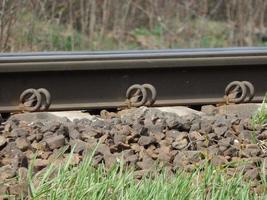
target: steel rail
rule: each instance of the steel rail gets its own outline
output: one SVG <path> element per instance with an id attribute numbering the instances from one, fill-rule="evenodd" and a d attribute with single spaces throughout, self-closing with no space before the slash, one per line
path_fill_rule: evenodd
<path id="1" fill-rule="evenodd" d="M 236 103 L 250 100 L 254 102 L 261 102 L 267 90 L 266 78 L 267 74 L 267 48 L 261 48 L 232 48 L 210 49 L 188 49 L 123 51 L 89 52 L 65 52 L 21 53 L 0 53 L 0 112 L 13 112 L 23 110 L 33 111 L 42 110 L 63 110 L 105 108 L 141 105 L 147 105 L 150 97 L 155 106 L 178 105 L 213 104 L 228 101 L 235 92 Z M 235 81 L 240 81 L 232 86 L 226 91 L 227 85 Z M 135 91 L 127 91 L 132 85 Z M 223 95 L 227 92 L 227 98 Z"/>

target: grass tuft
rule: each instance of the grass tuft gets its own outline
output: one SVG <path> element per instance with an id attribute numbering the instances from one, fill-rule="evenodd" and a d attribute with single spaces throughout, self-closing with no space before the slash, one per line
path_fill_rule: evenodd
<path id="1" fill-rule="evenodd" d="M 256 124 L 261 125 L 265 125 L 267 122 L 267 92 L 265 96 L 265 97 L 257 113 L 253 116 L 252 120 L 253 124 L 258 125 Z"/>
<path id="2" fill-rule="evenodd" d="M 68 162 L 61 166 L 51 165 L 48 169 L 44 171 L 38 181 L 30 175 L 31 189 L 31 199 L 109 199 L 132 199 L 130 200 L 149 199 L 204 199 L 267 199 L 267 193 L 259 195 L 251 191 L 251 186 L 250 182 L 245 182 L 243 177 L 242 172 L 237 172 L 233 177 L 226 176 L 225 169 L 213 167 L 207 162 L 202 166 L 190 174 L 180 169 L 175 175 L 171 176 L 165 171 L 155 176 L 148 175 L 140 180 L 136 179 L 135 174 L 133 170 L 125 170 L 122 162 L 107 171 L 103 165 L 96 168 L 92 166 L 92 156 L 87 156 L 79 166 L 74 167 Z M 263 181 L 264 187 L 267 188 L 266 182 Z"/>

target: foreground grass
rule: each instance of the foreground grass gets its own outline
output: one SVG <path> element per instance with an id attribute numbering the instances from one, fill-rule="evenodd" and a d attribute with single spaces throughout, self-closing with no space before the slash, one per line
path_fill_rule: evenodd
<path id="1" fill-rule="evenodd" d="M 264 125 L 267 124 L 267 92 L 265 96 L 265 97 L 258 111 L 253 117 L 252 119 L 254 124 Z"/>
<path id="2" fill-rule="evenodd" d="M 245 182 L 241 173 L 237 173 L 233 176 L 227 177 L 223 169 L 215 168 L 208 164 L 193 173 L 187 173 L 183 171 L 177 172 L 174 176 L 170 176 L 163 172 L 158 175 L 151 174 L 140 180 L 136 179 L 132 170 L 123 170 L 122 164 L 118 163 L 118 165 L 107 171 L 101 166 L 97 168 L 92 167 L 91 157 L 87 157 L 78 167 L 71 167 L 71 159 L 62 166 L 58 167 L 52 165 L 36 179 L 32 177 L 29 172 L 31 199 L 98 199 L 129 199 L 133 200 L 146 199 L 222 199 L 267 199 L 267 194 L 262 194 L 259 196 L 255 193 L 251 191 L 251 187 L 250 182 Z M 264 174 L 263 186 L 267 189 L 267 184 L 266 177 Z"/>

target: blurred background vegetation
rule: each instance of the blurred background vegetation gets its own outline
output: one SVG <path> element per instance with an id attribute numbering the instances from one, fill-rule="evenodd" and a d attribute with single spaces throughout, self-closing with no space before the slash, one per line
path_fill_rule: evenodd
<path id="1" fill-rule="evenodd" d="M 57 51 L 86 50 L 106 50 L 178 48 L 253 46 L 267 46 L 267 0 L 38 0 L 0 0 L 0 52 L 6 52 L 29 51 Z"/>

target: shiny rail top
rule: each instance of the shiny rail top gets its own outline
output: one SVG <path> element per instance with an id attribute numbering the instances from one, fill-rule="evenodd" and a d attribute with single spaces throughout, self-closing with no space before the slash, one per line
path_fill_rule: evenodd
<path id="1" fill-rule="evenodd" d="M 66 71 L 77 70 L 84 70 L 117 69 L 131 68 L 135 69 L 142 68 L 152 68 L 188 66 L 226 66 L 250 64 L 267 64 L 267 47 L 249 48 L 245 48 L 222 48 L 200 49 L 177 49 L 155 50 L 144 50 L 122 51 L 110 51 L 88 52 L 47 52 L 39 53 L 41 52 L 31 53 L 4 53 L 0 54 L 0 72 L 10 72 L 33 71 L 49 71 L 62 70 Z"/>
<path id="2" fill-rule="evenodd" d="M 173 49 L 151 50 L 141 50 L 119 51 L 87 51 L 89 52 L 81 51 L 69 51 L 63 52 L 59 51 L 55 52 L 39 52 L 17 53 L 0 53 L 0 62 L 4 62 L 31 61 L 42 61 L 46 60 L 53 61 L 76 60 L 84 60 L 107 59 L 133 59 L 156 58 L 186 58 L 190 57 L 192 58 L 209 57 L 207 56 L 215 57 L 251 56 L 260 56 L 267 55 L 267 47 L 240 47 L 236 48 L 206 48 L 184 49 Z"/>

